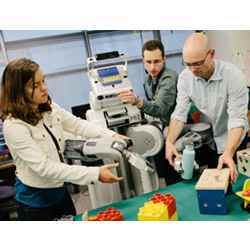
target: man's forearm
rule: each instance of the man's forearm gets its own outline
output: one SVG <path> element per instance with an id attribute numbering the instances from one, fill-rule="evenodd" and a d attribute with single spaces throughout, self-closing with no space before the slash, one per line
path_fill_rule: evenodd
<path id="1" fill-rule="evenodd" d="M 233 157 L 234 154 L 241 142 L 241 139 L 244 134 L 244 129 L 242 128 L 233 128 L 229 130 L 228 137 L 225 150 L 225 151 L 223 152 L 228 153 Z"/>
<path id="2" fill-rule="evenodd" d="M 184 123 L 181 121 L 174 119 L 172 121 L 171 119 L 170 125 L 168 131 L 166 142 L 167 143 L 169 143 L 174 144 L 176 140 L 180 134 L 184 127 Z"/>

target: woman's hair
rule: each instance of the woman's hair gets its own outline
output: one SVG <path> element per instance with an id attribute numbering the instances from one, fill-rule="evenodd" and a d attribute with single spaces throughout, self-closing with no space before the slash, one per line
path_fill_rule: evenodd
<path id="1" fill-rule="evenodd" d="M 39 70 L 39 65 L 35 62 L 26 58 L 22 58 L 11 61 L 4 70 L 2 77 L 1 86 L 1 95 L 0 99 L 1 117 L 3 119 L 10 115 L 14 118 L 20 119 L 30 124 L 35 125 L 41 120 L 44 112 L 51 111 L 51 99 L 49 96 L 47 102 L 39 105 L 38 109 L 34 109 L 31 101 L 26 92 L 26 87 L 27 83 L 31 80 L 33 84 L 33 90 L 34 92 L 35 73 Z"/>

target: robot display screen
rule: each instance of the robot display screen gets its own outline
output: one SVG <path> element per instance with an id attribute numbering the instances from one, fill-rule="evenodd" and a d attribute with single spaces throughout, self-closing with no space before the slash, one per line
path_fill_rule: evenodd
<path id="1" fill-rule="evenodd" d="M 106 68 L 97 70 L 98 76 L 103 85 L 116 84 L 122 83 L 122 76 L 121 76 L 117 67 L 109 67 L 111 68 Z"/>

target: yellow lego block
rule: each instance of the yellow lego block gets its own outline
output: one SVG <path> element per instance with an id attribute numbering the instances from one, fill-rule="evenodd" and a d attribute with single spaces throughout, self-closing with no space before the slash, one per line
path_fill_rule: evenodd
<path id="1" fill-rule="evenodd" d="M 145 202 L 144 207 L 143 207 L 139 209 L 138 218 L 139 221 L 164 221 L 168 220 L 168 214 L 167 207 L 162 203 Z"/>
<path id="2" fill-rule="evenodd" d="M 170 221 L 178 221 L 178 215 L 177 211 L 176 211 L 169 220 Z"/>
<path id="3" fill-rule="evenodd" d="M 163 203 L 162 202 L 156 203 L 154 203 L 151 201 L 144 203 L 144 207 L 140 208 L 137 217 L 139 221 L 174 221 L 178 220 L 177 210 L 174 214 L 173 214 L 171 218 L 169 218 L 167 206 Z"/>

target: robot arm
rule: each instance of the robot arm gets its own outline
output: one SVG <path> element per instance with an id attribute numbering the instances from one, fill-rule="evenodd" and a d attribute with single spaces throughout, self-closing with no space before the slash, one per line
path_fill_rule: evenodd
<path id="1" fill-rule="evenodd" d="M 194 145 L 194 149 L 196 149 L 200 148 L 204 145 L 208 145 L 209 147 L 213 149 L 214 147 L 214 143 L 212 129 L 211 125 L 207 123 L 196 123 L 194 124 L 189 124 L 186 128 L 186 132 L 176 141 L 175 146 L 177 150 L 177 151 L 182 152 L 184 149 L 186 145 L 191 143 Z M 175 168 L 177 172 L 182 173 L 183 173 L 182 159 L 176 159 L 175 164 Z M 199 169 L 199 165 L 195 162 L 194 163 L 194 167 L 196 170 Z"/>
<path id="2" fill-rule="evenodd" d="M 155 173 L 155 170 L 151 163 L 145 159 L 140 155 L 136 153 L 134 153 L 127 151 L 125 154 L 128 161 L 131 165 L 141 171 L 144 171 L 150 173 Z"/>
<path id="3" fill-rule="evenodd" d="M 142 156 L 136 153 L 132 152 L 128 149 L 131 145 L 131 140 L 117 140 L 109 138 L 109 140 L 106 138 L 97 138 L 93 139 L 84 141 L 80 140 L 67 140 L 65 149 L 64 154 L 66 159 L 80 160 L 87 161 L 91 160 L 104 159 L 113 160 L 119 162 L 119 168 L 120 174 L 124 177 L 124 181 L 121 182 L 123 186 L 124 194 L 124 198 L 130 197 L 129 182 L 129 175 L 126 168 L 127 164 L 128 163 L 139 171 L 140 175 L 141 183 L 141 189 L 143 193 L 151 192 L 155 189 L 153 184 L 152 184 L 152 178 L 156 178 L 157 176 L 156 172 L 149 162 L 145 160 Z M 154 179 L 153 183 L 156 182 Z"/>
<path id="4" fill-rule="evenodd" d="M 189 142 L 193 143 L 195 149 L 198 148 L 200 148 L 202 145 L 202 136 L 195 132 L 189 131 L 181 137 L 175 142 L 175 146 L 178 152 L 182 152 L 187 144 L 191 143 Z"/>
<path id="5" fill-rule="evenodd" d="M 133 182 L 138 184 L 136 185 L 141 187 L 136 187 L 138 191 L 140 189 L 144 193 L 146 193 L 151 192 L 159 188 L 158 176 L 153 166 L 145 159 L 140 155 L 138 153 L 132 152 L 128 150 L 128 147 L 124 146 L 124 144 L 120 142 L 116 142 L 111 146 L 114 148 L 120 151 L 125 159 L 127 160 L 129 164 L 139 171 L 140 175 L 140 182 L 137 181 L 139 180 L 133 180 L 135 181 Z"/>
<path id="6" fill-rule="evenodd" d="M 139 170 L 144 171 L 151 173 L 154 173 L 155 171 L 153 167 L 150 162 L 149 162 L 136 152 L 131 152 L 127 149 L 132 145 L 132 140 L 119 140 L 121 141 L 113 140 L 108 140 L 104 138 L 96 138 L 98 139 L 84 140 L 66 140 L 66 145 L 64 153 L 65 158 L 68 159 L 87 160 L 87 158 L 94 160 L 101 158 L 108 158 L 113 160 L 120 161 L 121 156 L 127 160 L 131 165 Z"/>

